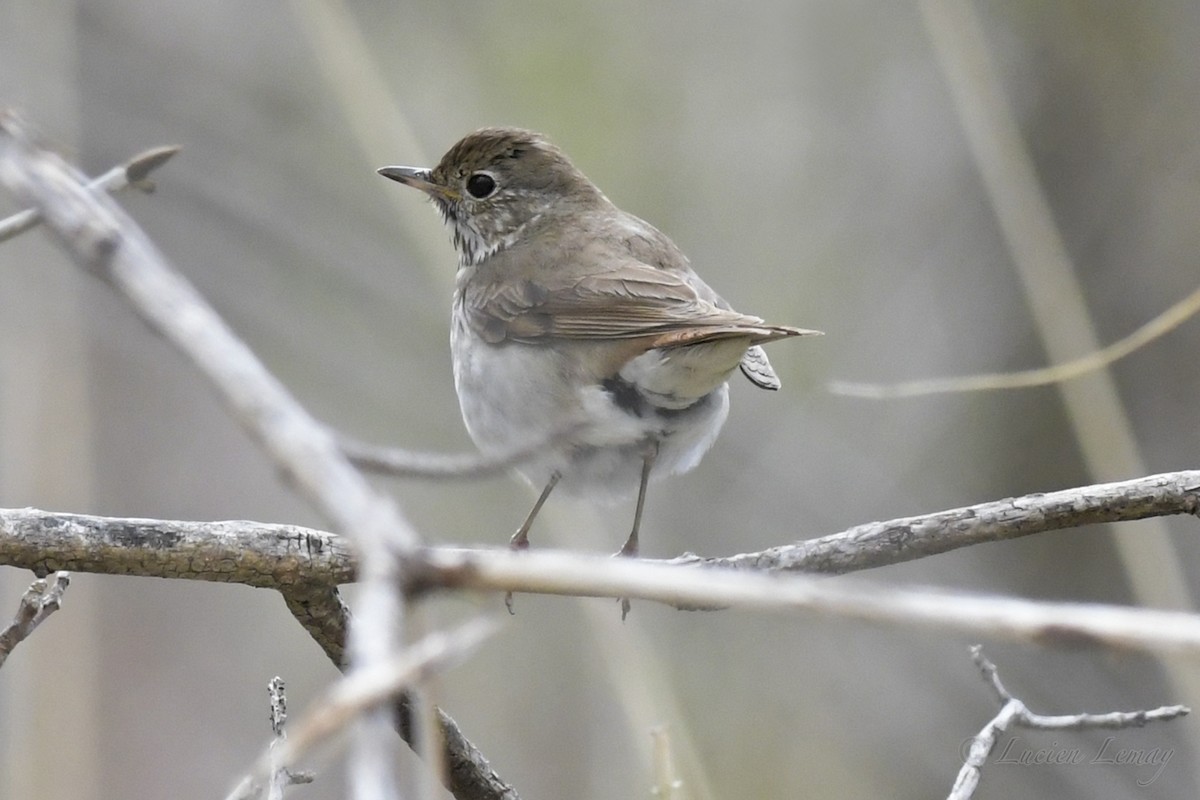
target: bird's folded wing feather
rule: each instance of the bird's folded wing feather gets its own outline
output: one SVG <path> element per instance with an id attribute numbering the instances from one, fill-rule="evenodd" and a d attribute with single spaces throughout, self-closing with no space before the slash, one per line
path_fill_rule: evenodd
<path id="1" fill-rule="evenodd" d="M 539 281 L 472 281 L 461 297 L 469 323 L 488 341 L 534 342 L 553 338 L 596 340 L 651 337 L 653 347 L 670 347 L 734 337 L 749 337 L 753 344 L 816 332 L 765 323 L 762 319 L 721 307 L 703 297 L 678 274 L 637 262 L 618 263 L 600 273 L 573 277 L 562 272 L 540 277 Z"/>

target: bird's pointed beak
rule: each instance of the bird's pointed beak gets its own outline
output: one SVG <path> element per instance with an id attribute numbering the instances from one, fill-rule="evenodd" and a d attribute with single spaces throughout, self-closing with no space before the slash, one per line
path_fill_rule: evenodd
<path id="1" fill-rule="evenodd" d="M 430 180 L 431 170 L 427 168 L 423 168 L 403 166 L 387 166 L 377 170 L 378 174 L 422 191 L 428 195 L 450 199 L 458 199 L 458 193 L 450 188 Z"/>

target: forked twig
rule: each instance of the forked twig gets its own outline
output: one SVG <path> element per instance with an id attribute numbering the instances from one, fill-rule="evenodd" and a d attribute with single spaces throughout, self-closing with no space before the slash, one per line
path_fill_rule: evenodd
<path id="1" fill-rule="evenodd" d="M 999 736 L 1013 726 L 1042 730 L 1124 729 L 1134 727 L 1142 727 L 1151 722 L 1171 720 L 1189 714 L 1190 708 L 1180 705 L 1166 706 L 1154 709 L 1129 712 L 1112 712 L 1101 714 L 1043 715 L 1032 712 L 1006 689 L 1000 681 L 996 666 L 984 656 L 980 644 L 970 647 L 971 655 L 987 683 L 1002 705 L 1001 709 L 971 741 L 965 761 L 957 776 L 947 800 L 967 800 L 972 797 L 981 780 L 982 768 L 995 748 Z"/>

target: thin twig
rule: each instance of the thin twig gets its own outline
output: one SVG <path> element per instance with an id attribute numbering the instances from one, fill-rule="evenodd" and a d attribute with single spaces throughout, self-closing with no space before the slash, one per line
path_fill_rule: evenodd
<path id="1" fill-rule="evenodd" d="M 269 680 L 268 687 L 271 714 L 270 719 L 272 731 L 276 738 L 285 738 L 284 726 L 287 719 L 287 709 L 285 688 L 285 683 L 281 677 L 277 676 Z"/>
<path id="2" fill-rule="evenodd" d="M 983 767 L 996 745 L 999 736 L 1013 726 L 1042 730 L 1124 729 L 1134 727 L 1142 727 L 1151 722 L 1172 720 L 1190 713 L 1190 709 L 1181 704 L 1131 712 L 1111 712 L 1103 714 L 1042 715 L 1031 712 L 1021 701 L 1010 694 L 1000 681 L 996 666 L 984 656 L 980 644 L 970 648 L 972 657 L 989 686 L 1001 702 L 1001 710 L 972 740 L 964 763 L 957 776 L 947 800 L 970 800 L 981 780 Z"/>
<path id="3" fill-rule="evenodd" d="M 338 439 L 342 451 L 350 461 L 361 469 L 394 477 L 447 480 L 471 480 L 489 477 L 528 460 L 581 430 L 582 425 L 572 424 L 539 439 L 497 454 L 433 454 L 364 442 L 343 436 Z"/>
<path id="4" fill-rule="evenodd" d="M 275 737 L 269 746 L 267 754 L 268 764 L 266 771 L 268 778 L 267 800 L 282 800 L 284 789 L 288 783 L 288 770 L 275 755 L 278 745 L 285 740 L 284 724 L 286 720 L 286 707 L 285 686 L 282 679 L 277 676 L 269 682 L 268 688 L 271 711 L 271 726 Z"/>
<path id="5" fill-rule="evenodd" d="M 312 783 L 315 777 L 310 773 L 293 773 L 279 757 L 278 752 L 287 737 L 284 727 L 287 719 L 285 684 L 282 678 L 275 676 L 268 684 L 271 713 L 271 726 L 274 737 L 268 749 L 267 756 L 269 766 L 267 770 L 268 780 L 267 800 L 282 800 L 284 790 L 287 786 Z"/>
<path id="6" fill-rule="evenodd" d="M 962 393 L 1036 387 L 1065 382 L 1105 368 L 1175 329 L 1200 311 L 1200 288 L 1123 338 L 1099 350 L 1066 362 L 1041 368 L 1015 372 L 908 381 L 890 384 L 833 381 L 827 386 L 831 393 L 872 399 L 887 399 L 947 393 Z"/>
<path id="7" fill-rule="evenodd" d="M 52 576 L 52 580 L 41 578 L 34 581 L 22 596 L 12 623 L 0 633 L 0 667 L 2 667 L 8 656 L 18 644 L 29 636 L 44 620 L 61 607 L 62 597 L 70 583 L 70 573 L 60 570 Z"/>
<path id="8" fill-rule="evenodd" d="M 181 148 L 177 146 L 162 146 L 144 151 L 124 163 L 113 168 L 88 183 L 87 188 L 91 190 L 102 190 L 111 193 L 116 193 L 128 188 L 133 188 L 146 193 L 152 193 L 156 186 L 147 178 L 151 173 L 172 158 Z M 0 221 L 0 242 L 6 241 L 34 227 L 41 222 L 41 214 L 35 207 L 17 213 Z"/>

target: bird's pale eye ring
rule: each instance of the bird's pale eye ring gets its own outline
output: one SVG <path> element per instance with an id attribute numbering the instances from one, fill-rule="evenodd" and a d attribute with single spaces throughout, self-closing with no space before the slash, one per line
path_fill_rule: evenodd
<path id="1" fill-rule="evenodd" d="M 496 182 L 492 175 L 486 172 L 475 172 L 466 180 L 466 189 L 470 196 L 476 199 L 483 199 L 494 193 L 497 187 Z"/>

